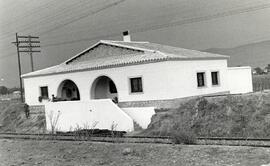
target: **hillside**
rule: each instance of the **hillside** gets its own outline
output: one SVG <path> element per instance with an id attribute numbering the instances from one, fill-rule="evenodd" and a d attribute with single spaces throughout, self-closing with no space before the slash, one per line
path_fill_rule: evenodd
<path id="1" fill-rule="evenodd" d="M 29 118 L 26 118 L 24 110 L 24 104 L 21 103 L 17 101 L 11 101 L 13 100 L 9 101 L 0 101 L 0 132 L 14 132 L 23 133 L 39 133 L 44 132 L 43 130 L 44 128 L 45 116 L 31 114 Z"/>
<path id="2" fill-rule="evenodd" d="M 270 64 L 270 41 L 268 40 L 269 41 L 265 41 L 254 43 L 243 45 L 237 47 L 231 48 L 211 48 L 203 51 L 207 52 L 220 54 L 225 55 L 229 55 L 230 57 L 228 64 L 230 66 L 241 66 L 248 65 L 254 67 L 260 66 L 261 67 L 265 67 L 269 62 Z"/>
<path id="3" fill-rule="evenodd" d="M 146 130 L 141 133 L 144 135 L 172 135 L 175 131 L 180 132 L 189 132 L 198 136 L 211 136 L 218 137 L 216 136 L 227 137 L 270 137 L 270 92 L 265 93 L 258 92 L 249 94 L 233 96 L 232 95 L 219 97 L 198 98 L 194 98 L 188 101 L 183 102 L 179 108 L 175 109 L 169 109 L 166 111 L 162 111 L 153 116 L 151 122 Z"/>

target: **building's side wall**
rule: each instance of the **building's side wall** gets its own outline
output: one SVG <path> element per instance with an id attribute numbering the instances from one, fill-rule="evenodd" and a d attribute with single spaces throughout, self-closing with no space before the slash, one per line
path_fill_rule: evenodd
<path id="1" fill-rule="evenodd" d="M 200 61 L 176 61 L 170 62 L 170 64 L 167 72 L 168 82 L 167 87 L 168 85 L 168 94 L 170 94 L 170 98 L 179 98 L 184 97 L 193 96 L 223 92 L 228 92 L 229 88 L 228 89 L 227 74 L 227 60 L 202 60 Z M 205 87 L 197 87 L 197 72 L 205 72 Z M 216 70 L 219 74 L 219 85 L 212 85 L 211 72 L 215 72 Z"/>
<path id="2" fill-rule="evenodd" d="M 252 92 L 253 91 L 252 76 L 251 67 L 232 67 L 228 68 L 228 77 L 230 92 L 231 94 L 244 93 Z"/>
<path id="3" fill-rule="evenodd" d="M 79 72 L 52 75 L 29 78 L 24 78 L 26 104 L 35 105 L 43 104 L 38 101 L 38 97 L 40 96 L 40 86 L 48 86 L 49 96 L 53 94 L 56 96 L 58 87 L 62 81 L 69 79 L 73 81 L 77 86 L 80 92 L 81 101 L 90 101 L 90 90 L 93 83 L 97 77 L 104 75 L 110 77 L 115 84 L 118 92 L 118 99 L 120 102 L 133 101 L 161 100 L 200 95 L 204 94 L 228 91 L 227 76 L 227 60 L 195 60 L 193 61 L 170 61 L 137 65 L 114 68 Z M 132 77 L 139 77 L 142 76 L 143 92 L 141 93 L 130 93 L 130 83 L 129 79 Z M 201 71 L 206 72 L 206 82 L 207 86 L 202 88 L 197 88 L 197 78 L 196 73 Z M 219 71 L 220 79 L 220 86 L 211 86 L 211 71 Z"/>

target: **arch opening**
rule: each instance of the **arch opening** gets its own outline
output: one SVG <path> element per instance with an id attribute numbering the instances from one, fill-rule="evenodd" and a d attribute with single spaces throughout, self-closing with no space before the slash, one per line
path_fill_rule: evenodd
<path id="1" fill-rule="evenodd" d="M 93 83 L 91 89 L 91 99 L 112 99 L 114 102 L 118 102 L 118 92 L 115 83 L 114 84 L 113 80 L 106 76 L 101 76 L 97 78 L 96 79 Z"/>
<path id="2" fill-rule="evenodd" d="M 71 101 L 80 100 L 80 95 L 79 90 L 77 86 L 73 81 L 69 80 L 66 80 L 62 81 L 58 88 L 57 93 L 57 95 L 56 100 L 59 101 Z"/>

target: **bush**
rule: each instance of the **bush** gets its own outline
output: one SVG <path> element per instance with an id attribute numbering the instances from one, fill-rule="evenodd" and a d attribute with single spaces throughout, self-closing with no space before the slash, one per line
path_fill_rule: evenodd
<path id="1" fill-rule="evenodd" d="M 196 142 L 196 136 L 192 129 L 188 123 L 181 123 L 183 124 L 175 123 L 170 130 L 170 132 L 169 134 L 172 138 L 173 143 L 178 144 L 195 144 Z"/>
<path id="2" fill-rule="evenodd" d="M 260 138 L 266 138 L 270 137 L 270 129 L 269 131 L 270 123 L 270 92 L 257 92 L 253 93 L 240 95 L 233 95 L 204 98 L 195 98 L 179 103 L 180 107 L 178 108 L 172 108 L 165 112 L 158 112 L 152 117 L 151 122 L 148 126 L 148 128 L 141 133 L 142 135 L 159 136 L 173 136 L 175 143 L 189 143 L 189 141 L 184 141 L 189 139 L 193 140 L 193 135 L 200 137 L 243 137 L 247 138 L 251 137 Z"/>
<path id="3" fill-rule="evenodd" d="M 172 133 L 172 139 L 173 143 L 178 144 L 195 144 L 196 142 L 196 137 L 194 133 L 190 131 L 176 131 Z"/>

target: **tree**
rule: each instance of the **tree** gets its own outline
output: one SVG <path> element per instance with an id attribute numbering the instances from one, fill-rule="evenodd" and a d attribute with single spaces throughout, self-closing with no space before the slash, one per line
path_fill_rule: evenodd
<path id="1" fill-rule="evenodd" d="M 255 67 L 257 68 L 254 68 L 254 71 L 257 72 L 255 73 L 260 75 L 264 73 L 264 71 L 259 67 Z"/>
<path id="2" fill-rule="evenodd" d="M 0 86 L 0 94 L 3 94 L 1 95 L 6 94 L 8 93 L 8 88 L 4 86 Z"/>
<path id="3" fill-rule="evenodd" d="M 14 88 L 9 88 L 8 91 L 8 93 L 13 93 L 15 91 L 20 91 L 20 88 L 16 87 L 12 87 Z"/>
<path id="4" fill-rule="evenodd" d="M 269 73 L 270 71 L 270 64 L 268 64 L 265 68 L 266 73 Z"/>

